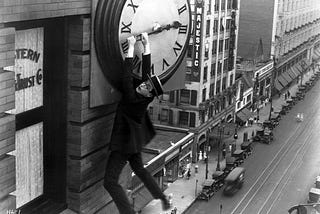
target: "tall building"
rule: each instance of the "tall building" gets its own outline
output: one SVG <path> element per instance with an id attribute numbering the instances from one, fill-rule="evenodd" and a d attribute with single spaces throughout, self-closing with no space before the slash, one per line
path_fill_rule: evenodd
<path id="1" fill-rule="evenodd" d="M 239 19 L 239 0 L 217 0 L 213 1 L 209 0 L 190 0 L 192 10 L 193 26 L 192 35 L 190 41 L 189 49 L 187 53 L 187 62 L 185 84 L 183 89 L 168 92 L 164 95 L 150 107 L 150 114 L 154 122 L 165 125 L 188 128 L 195 133 L 195 143 L 193 160 L 195 160 L 200 150 L 204 150 L 204 142 L 206 142 L 207 131 L 215 127 L 222 121 L 232 121 L 234 117 L 235 71 L 235 65 L 236 61 Z"/>
<path id="2" fill-rule="evenodd" d="M 320 42 L 320 2 L 316 0 L 272 0 L 268 1 L 252 0 L 245 0 L 241 2 L 241 9 L 239 33 L 239 50 L 238 54 L 246 61 L 250 61 L 254 64 L 262 60 L 275 59 L 275 70 L 272 82 L 276 90 L 281 91 L 285 90 L 288 85 L 294 80 L 303 78 L 303 73 L 309 70 L 315 62 L 314 59 L 318 57 L 314 48 Z"/>

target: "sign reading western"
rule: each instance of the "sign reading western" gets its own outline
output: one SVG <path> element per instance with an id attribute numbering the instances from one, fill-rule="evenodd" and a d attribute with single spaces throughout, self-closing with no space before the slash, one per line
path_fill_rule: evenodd
<path id="1" fill-rule="evenodd" d="M 26 30 L 16 31 L 15 42 L 15 65 L 4 69 L 10 70 L 15 72 L 15 109 L 7 112 L 14 114 L 17 114 L 25 112 L 43 105 L 43 51 L 44 33 L 43 28 L 35 28 Z M 14 193 L 16 200 L 17 208 L 27 203 L 43 194 L 43 187 L 44 183 L 43 174 L 43 124 L 41 121 L 40 123 L 21 129 L 16 132 L 16 149 L 13 153 L 16 157 L 16 190 Z"/>
<path id="2" fill-rule="evenodd" d="M 191 81 L 195 81 L 200 82 L 200 77 L 201 63 L 201 53 L 202 33 L 202 26 L 203 16 L 204 4 L 202 0 L 197 0 L 195 6 L 195 12 L 194 29 L 193 46 L 193 58 L 192 73 L 190 79 Z"/>
<path id="3" fill-rule="evenodd" d="M 15 73 L 15 108 L 12 113 L 16 114 L 30 110 L 39 107 L 43 105 L 43 40 L 43 28 L 36 28 L 32 29 L 18 31 L 16 32 L 15 63 L 14 69 Z"/>

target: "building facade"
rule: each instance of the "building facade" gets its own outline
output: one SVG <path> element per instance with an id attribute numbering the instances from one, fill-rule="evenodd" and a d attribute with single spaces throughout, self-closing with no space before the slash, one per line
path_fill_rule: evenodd
<path id="1" fill-rule="evenodd" d="M 241 11 L 239 39 L 239 55 L 248 61 L 252 61 L 252 64 L 258 63 L 260 59 L 269 60 L 275 59 L 275 70 L 272 77 L 272 86 L 279 92 L 284 91 L 290 86 L 292 82 L 303 78 L 303 74 L 312 68 L 316 54 L 313 49 L 320 39 L 319 29 L 320 7 L 319 1 L 311 0 L 297 0 L 291 1 L 285 0 L 259 1 L 256 0 L 252 1 L 243 1 L 241 4 L 242 9 Z"/>
<path id="2" fill-rule="evenodd" d="M 222 121 L 232 121 L 234 116 L 235 72 L 235 67 L 237 52 L 238 31 L 239 19 L 239 0 L 217 0 L 213 1 L 207 0 L 200 1 L 190 0 L 193 17 L 193 29 L 189 49 L 187 53 L 187 62 L 185 84 L 183 89 L 168 92 L 162 96 L 158 102 L 154 102 L 150 110 L 150 114 L 156 123 L 180 127 L 190 128 L 195 134 L 195 143 L 193 160 L 196 160 L 199 152 L 204 150 L 204 145 L 207 131 L 215 126 Z"/>

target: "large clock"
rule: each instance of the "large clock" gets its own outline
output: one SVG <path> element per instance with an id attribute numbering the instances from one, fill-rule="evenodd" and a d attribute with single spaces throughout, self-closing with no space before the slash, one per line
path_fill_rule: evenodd
<path id="1" fill-rule="evenodd" d="M 134 69 L 133 73 L 137 78 L 141 77 L 141 64 L 143 48 L 142 43 L 139 41 L 141 32 L 148 32 L 151 49 L 151 70 L 152 74 L 158 75 L 163 84 L 172 76 L 179 66 L 185 55 L 189 41 L 191 26 L 191 16 L 189 0 L 99 0 L 97 6 L 94 24 L 94 40 L 98 61 L 104 74 L 110 83 L 118 89 L 119 84 L 123 67 L 123 60 L 128 49 L 127 38 L 132 35 L 136 36 L 138 42 L 136 42 L 134 57 Z"/>

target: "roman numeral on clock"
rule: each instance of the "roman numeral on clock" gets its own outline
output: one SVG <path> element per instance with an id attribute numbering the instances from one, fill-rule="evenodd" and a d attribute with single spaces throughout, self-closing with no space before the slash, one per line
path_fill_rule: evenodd
<path id="1" fill-rule="evenodd" d="M 135 5 L 133 2 L 133 0 L 130 0 L 131 4 L 130 2 L 127 6 L 129 7 L 133 7 L 132 8 L 134 12 L 135 14 L 136 12 L 136 8 L 138 8 L 138 5 Z"/>
<path id="2" fill-rule="evenodd" d="M 162 69 L 163 70 L 165 70 L 165 68 L 170 66 L 168 62 L 164 59 L 163 58 Z"/>
<path id="3" fill-rule="evenodd" d="M 179 15 L 185 11 L 186 11 L 187 7 L 186 8 L 186 3 L 185 5 L 178 9 Z"/>
<path id="4" fill-rule="evenodd" d="M 129 47 L 128 42 L 129 41 L 124 41 L 126 42 L 121 43 L 121 45 L 123 53 L 127 53 Z"/>
<path id="5" fill-rule="evenodd" d="M 180 44 L 176 41 L 175 46 L 173 48 L 175 55 L 178 56 L 178 51 L 181 51 L 182 49 L 182 45 Z"/>
<path id="6" fill-rule="evenodd" d="M 179 28 L 179 29 L 178 33 L 181 34 L 186 34 L 187 32 L 187 25 L 181 25 Z"/>
<path id="7" fill-rule="evenodd" d="M 130 24 L 124 24 L 126 23 L 122 22 L 121 33 L 131 33 L 131 28 L 132 22 L 128 23 Z"/>

